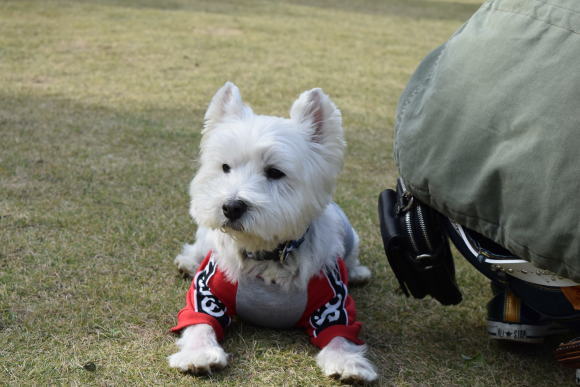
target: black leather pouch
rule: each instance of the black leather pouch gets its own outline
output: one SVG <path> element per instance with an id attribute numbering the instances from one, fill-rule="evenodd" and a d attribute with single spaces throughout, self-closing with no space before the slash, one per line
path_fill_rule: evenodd
<path id="1" fill-rule="evenodd" d="M 399 178 L 396 191 L 388 189 L 382 192 L 379 197 L 379 214 L 382 238 L 385 251 L 388 261 L 404 293 L 420 299 L 430 295 L 444 305 L 455 305 L 462 301 L 462 297 L 456 282 L 454 265 L 447 236 L 443 228 L 441 215 L 434 210 L 418 201 L 405 187 L 403 181 Z"/>

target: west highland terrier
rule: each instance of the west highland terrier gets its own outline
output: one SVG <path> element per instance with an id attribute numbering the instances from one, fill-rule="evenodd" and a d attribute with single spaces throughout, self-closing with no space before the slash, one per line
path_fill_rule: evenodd
<path id="1" fill-rule="evenodd" d="M 170 366 L 185 372 L 206 373 L 226 366 L 229 357 L 219 344 L 234 314 L 253 324 L 273 328 L 299 327 L 306 330 L 312 343 L 322 349 L 317 356 L 317 363 L 325 374 L 345 380 L 372 381 L 378 378 L 373 366 L 365 357 L 366 347 L 358 337 L 360 324 L 355 318 L 354 303 L 347 290 L 347 270 L 351 282 L 364 282 L 370 278 L 371 271 L 358 260 L 359 238 L 342 211 L 332 200 L 337 177 L 342 167 L 345 147 L 340 111 L 320 88 L 306 91 L 293 103 L 289 119 L 254 114 L 250 107 L 244 104 L 237 87 L 228 81 L 214 96 L 207 110 L 200 148 L 200 168 L 190 185 L 191 203 L 190 212 L 199 227 L 194 245 L 186 245 L 175 261 L 180 269 L 195 277 L 186 298 L 186 306 L 178 313 L 178 325 L 171 329 L 182 334 L 177 343 L 179 351 L 168 358 Z"/>

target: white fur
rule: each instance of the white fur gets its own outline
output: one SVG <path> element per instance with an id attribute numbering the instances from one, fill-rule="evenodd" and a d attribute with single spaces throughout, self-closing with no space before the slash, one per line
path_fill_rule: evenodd
<path id="1" fill-rule="evenodd" d="M 377 379 L 377 374 L 372 364 L 366 359 L 365 354 L 367 349 L 365 345 L 356 345 L 341 337 L 334 337 L 319 353 L 316 358 L 317 363 L 327 376 L 337 376 L 344 380 L 365 381 L 373 381 Z"/>
<path id="2" fill-rule="evenodd" d="M 204 324 L 199 324 L 185 328 L 180 339 L 176 343 L 180 351 L 168 357 L 170 367 L 176 368 L 183 372 L 204 373 L 211 373 L 211 371 L 224 368 L 227 364 L 228 356 L 218 343 L 214 330 L 210 325 Z"/>
<path id="3" fill-rule="evenodd" d="M 181 270 L 193 275 L 207 252 L 211 249 L 219 267 L 231 281 L 237 282 L 241 275 L 259 276 L 268 282 L 274 282 L 289 291 L 306 288 L 310 279 L 327 267 L 334 267 L 337 257 L 344 256 L 352 283 L 370 279 L 370 270 L 358 261 L 359 238 L 356 234 L 352 252 L 346 258 L 343 243 L 344 226 L 340 217 L 330 206 L 337 177 L 342 167 L 345 146 L 340 112 L 327 95 L 317 88 L 302 93 L 292 106 L 289 119 L 257 115 L 243 102 L 237 87 L 228 81 L 214 96 L 206 113 L 200 155 L 200 167 L 190 186 L 191 202 L 190 213 L 198 225 L 195 245 L 185 245 L 181 254 L 176 257 L 175 262 Z M 181 350 L 169 358 L 170 366 L 185 371 L 204 372 L 225 366 L 227 357 L 215 339 L 215 334 L 210 326 L 203 328 L 187 327 L 178 343 Z M 343 379 L 376 380 L 376 374 L 370 362 L 364 357 L 365 347 L 356 345 L 342 338 L 335 338 L 318 355 L 318 364 L 326 375 L 336 375 Z M 248 251 L 272 250 L 283 242 L 300 238 L 308 228 L 305 240 L 296 253 L 290 255 L 284 263 L 243 259 L 240 252 L 244 249 Z M 248 210 L 236 224 L 229 223 L 221 207 L 230 200 L 241 200 L 248 204 Z M 283 172 L 286 177 L 276 180 L 266 178 L 265 169 L 273 167 Z M 231 167 L 227 173 L 223 169 L 224 163 Z"/>
<path id="4" fill-rule="evenodd" d="M 194 244 L 184 244 L 181 253 L 175 258 L 174 262 L 180 271 L 193 277 L 199 266 L 208 252 L 214 248 L 214 244 L 212 241 L 211 230 L 201 227 L 199 227 L 196 233 L 195 242 Z"/>

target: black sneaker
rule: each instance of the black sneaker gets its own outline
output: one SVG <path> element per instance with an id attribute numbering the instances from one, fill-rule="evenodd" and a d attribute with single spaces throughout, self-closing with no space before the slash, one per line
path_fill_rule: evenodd
<path id="1" fill-rule="evenodd" d="M 565 332 L 566 328 L 559 327 L 551 320 L 543 319 L 541 315 L 536 312 L 523 303 L 521 299 L 508 289 L 497 291 L 496 287 L 497 293 L 487 305 L 488 314 L 487 325 L 488 333 L 491 339 L 506 340 L 515 342 L 532 343 L 542 343 L 545 337 L 551 335 Z"/>

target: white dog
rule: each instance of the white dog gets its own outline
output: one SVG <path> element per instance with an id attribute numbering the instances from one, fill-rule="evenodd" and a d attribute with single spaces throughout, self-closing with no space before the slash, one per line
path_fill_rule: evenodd
<path id="1" fill-rule="evenodd" d="M 378 378 L 373 366 L 365 357 L 366 348 L 357 337 L 361 325 L 355 319 L 353 302 L 346 288 L 346 270 L 352 282 L 361 282 L 370 279 L 370 270 L 358 262 L 358 237 L 340 208 L 331 201 L 337 177 L 342 167 L 345 147 L 340 111 L 319 88 L 305 92 L 292 104 L 290 119 L 257 115 L 242 101 L 238 88 L 228 81 L 214 96 L 206 112 L 200 155 L 200 169 L 190 185 L 191 214 L 199 226 L 195 245 L 186 245 L 175 261 L 179 268 L 195 276 L 187 298 L 187 306 L 178 314 L 178 324 L 172 331 L 183 333 L 177 343 L 179 351 L 168 358 L 170 366 L 185 372 L 206 373 L 226 366 L 229 357 L 218 343 L 233 315 L 258 325 L 277 328 L 304 327 L 314 344 L 322 348 L 316 360 L 325 374 L 358 381 L 372 381 Z"/>

